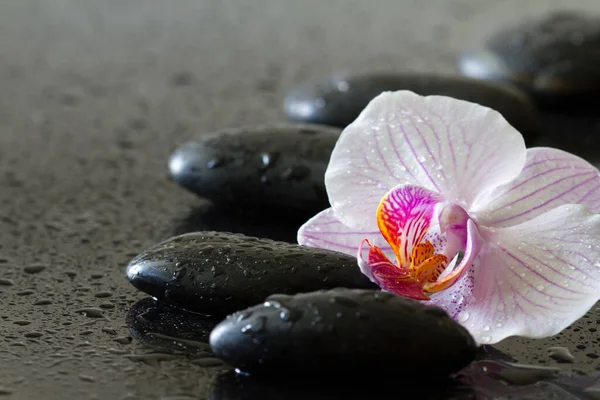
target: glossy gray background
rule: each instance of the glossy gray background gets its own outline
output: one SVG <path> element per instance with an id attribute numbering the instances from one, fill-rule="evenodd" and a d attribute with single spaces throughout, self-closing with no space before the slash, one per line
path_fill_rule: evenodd
<path id="1" fill-rule="evenodd" d="M 128 333 L 123 321 L 130 304 L 144 297 L 128 284 L 122 271 L 130 258 L 146 247 L 173 234 L 175 222 L 202 201 L 167 180 L 167 158 L 174 148 L 190 137 L 221 128 L 285 120 L 280 107 L 285 91 L 302 80 L 341 71 L 401 70 L 453 73 L 458 52 L 479 45 L 486 35 L 507 24 L 562 6 L 564 1 L 531 0 L 413 1 L 285 0 L 219 1 L 199 0 L 1 0 L 0 5 L 0 269 L 0 278 L 13 280 L 14 286 L 0 286 L 0 389 L 0 398 L 29 399 L 97 398 L 102 399 L 165 399 L 177 395 L 203 399 L 215 370 L 191 365 L 183 358 L 151 366 L 125 358 L 126 354 L 148 351 L 137 344 L 121 345 L 101 328 L 113 328 L 121 337 Z M 578 334 L 566 333 L 559 342 L 512 342 L 499 346 L 525 362 L 545 361 L 548 343 L 568 345 L 579 360 L 575 367 L 590 372 L 598 363 L 573 347 L 575 340 L 596 338 L 586 327 L 597 322 L 592 314 Z M 105 311 L 106 319 L 90 319 L 75 313 L 77 309 L 111 302 L 117 307 Z M 570 1 L 569 8 L 600 12 L 598 0 Z M 48 267 L 36 276 L 24 273 L 22 267 L 39 261 Z M 94 297 L 103 290 L 114 294 L 108 299 Z M 27 332 L 42 333 L 40 338 L 26 338 Z M 33 289 L 35 294 L 18 296 L 17 292 Z M 33 305 L 40 300 L 49 300 L 51 304 Z M 30 321 L 30 325 L 17 325 L 14 321 Z"/>

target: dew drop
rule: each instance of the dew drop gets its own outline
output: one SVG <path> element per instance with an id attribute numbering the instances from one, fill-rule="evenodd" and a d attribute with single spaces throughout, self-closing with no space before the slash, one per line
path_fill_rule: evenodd
<path id="1" fill-rule="evenodd" d="M 485 344 L 490 343 L 492 338 L 490 337 L 492 336 L 485 335 L 481 337 L 481 342 Z"/>
<path id="2" fill-rule="evenodd" d="M 216 157 L 208 161 L 206 165 L 209 169 L 212 169 L 217 168 L 223 165 L 224 165 L 224 159 L 220 157 Z"/>
<path id="3" fill-rule="evenodd" d="M 465 311 L 460 311 L 457 318 L 458 320 L 458 322 L 463 323 L 465 322 L 469 319 L 470 315 L 469 313 Z"/>

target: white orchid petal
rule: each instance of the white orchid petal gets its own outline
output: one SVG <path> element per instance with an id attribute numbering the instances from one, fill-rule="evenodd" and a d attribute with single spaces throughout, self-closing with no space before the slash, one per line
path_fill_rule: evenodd
<path id="1" fill-rule="evenodd" d="M 385 92 L 373 99 L 357 119 L 344 130 L 332 154 L 325 178 L 329 199 L 337 217 L 347 226 L 368 231 L 376 230 L 377 226 L 372 214 L 381 198 L 392 188 L 400 184 L 417 185 L 443 194 L 448 201 L 458 203 L 467 208 L 474 202 L 485 202 L 485 195 L 497 187 L 514 179 L 520 172 L 525 162 L 525 145 L 522 137 L 498 112 L 476 104 L 441 96 L 423 97 L 409 91 Z"/>
<path id="2" fill-rule="evenodd" d="M 308 221 L 299 229 L 297 240 L 300 245 L 337 251 L 349 255 L 356 256 L 362 241 L 366 239 L 383 250 L 391 259 L 395 259 L 394 252 L 384 239 L 378 229 L 368 232 L 351 229 L 342 224 L 335 216 L 332 209 L 328 208 L 315 216 Z"/>
<path id="3" fill-rule="evenodd" d="M 522 224 L 506 228 L 481 230 L 487 245 L 474 265 L 454 286 L 445 291 L 432 296 L 432 303 L 441 306 L 468 329 L 480 344 L 495 343 L 513 335 L 535 338 L 547 337 L 558 333 L 584 315 L 600 298 L 600 215 L 593 214 L 586 207 L 579 205 L 563 205 Z"/>
<path id="4" fill-rule="evenodd" d="M 586 161 L 576 156 L 558 149 L 546 148 L 534 148 L 527 150 L 527 161 L 520 175 L 512 182 L 497 189 L 494 200 L 484 206 L 483 210 L 474 210 L 479 223 L 486 226 L 504 227 L 515 225 L 533 218 L 561 205 L 566 204 L 583 204 L 595 212 L 600 211 L 600 174 L 597 169 Z"/>

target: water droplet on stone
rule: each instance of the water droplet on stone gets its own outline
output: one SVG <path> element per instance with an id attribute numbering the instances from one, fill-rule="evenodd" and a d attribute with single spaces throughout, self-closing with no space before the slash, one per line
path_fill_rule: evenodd
<path id="1" fill-rule="evenodd" d="M 237 317 L 237 320 L 240 321 L 244 320 L 252 316 L 253 312 L 251 311 L 241 312 Z"/>
<path id="2" fill-rule="evenodd" d="M 225 160 L 221 157 L 217 157 L 208 161 L 206 165 L 209 169 L 213 169 L 218 168 L 224 165 L 225 164 Z"/>
<path id="3" fill-rule="evenodd" d="M 261 316 L 257 318 L 256 318 L 251 322 L 241 328 L 241 333 L 259 333 L 264 331 L 266 325 L 267 319 L 265 316 Z"/>
<path id="4" fill-rule="evenodd" d="M 302 315 L 302 314 L 299 310 L 286 308 L 287 307 L 282 307 L 284 308 L 281 308 L 280 316 L 281 320 L 289 322 L 294 322 L 298 320 Z"/>
<path id="5" fill-rule="evenodd" d="M 90 318 L 106 318 L 101 309 L 97 308 L 82 308 L 74 311 L 77 313 L 82 314 Z"/>
<path id="6" fill-rule="evenodd" d="M 264 152 L 260 154 L 261 164 L 263 169 L 266 169 L 274 165 L 278 157 L 277 153 L 272 153 Z"/>

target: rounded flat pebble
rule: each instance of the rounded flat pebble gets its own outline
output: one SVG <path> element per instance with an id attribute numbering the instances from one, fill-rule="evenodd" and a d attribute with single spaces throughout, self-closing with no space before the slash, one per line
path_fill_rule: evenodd
<path id="1" fill-rule="evenodd" d="M 173 237 L 143 252 L 130 262 L 126 271 L 129 281 L 137 288 L 154 297 L 162 299 L 186 309 L 217 316 L 223 316 L 263 301 L 270 295 L 276 293 L 292 294 L 336 287 L 376 288 L 360 271 L 355 257 L 335 252 L 306 247 L 288 243 L 250 237 L 244 235 L 220 232 L 196 232 Z"/>
<path id="2" fill-rule="evenodd" d="M 332 371 L 343 376 L 421 376 L 436 377 L 445 376 L 464 367 L 475 358 L 477 348 L 471 335 L 441 309 L 379 291 L 365 290 L 336 289 L 295 295 L 272 295 L 264 303 L 230 315 L 211 332 L 210 344 L 214 354 L 243 372 L 260 375 L 283 374 L 313 375 L 328 379 Z"/>
<path id="3" fill-rule="evenodd" d="M 324 175 L 331 153 L 340 134 L 340 130 L 329 127 L 298 124 L 275 124 L 263 126 L 244 128 L 208 134 L 183 145 L 172 154 L 169 163 L 170 174 L 175 181 L 187 189 L 220 205 L 226 204 L 268 211 L 273 208 L 317 212 L 329 207 L 324 184 Z"/>
<path id="4" fill-rule="evenodd" d="M 526 95 L 511 86 L 461 77 L 411 73 L 396 74 L 390 73 L 379 73 L 381 74 L 337 76 L 303 84 L 289 92 L 284 101 L 284 110 L 288 118 L 292 121 L 321 124 L 344 127 L 353 122 L 372 99 L 384 91 L 409 90 L 422 95 L 442 95 L 477 103 L 497 110 L 530 142 L 537 137 L 540 131 L 540 123 L 536 107 Z"/>
<path id="5" fill-rule="evenodd" d="M 517 25 L 499 31 L 488 39 L 482 50 L 465 53 L 459 62 L 459 69 L 464 75 L 481 79 L 508 81 L 516 84 L 532 93 L 543 103 L 561 103 L 561 100 L 573 100 L 578 97 L 597 96 L 600 85 L 600 17 L 568 12 L 555 12 L 538 19 L 523 21 Z"/>

